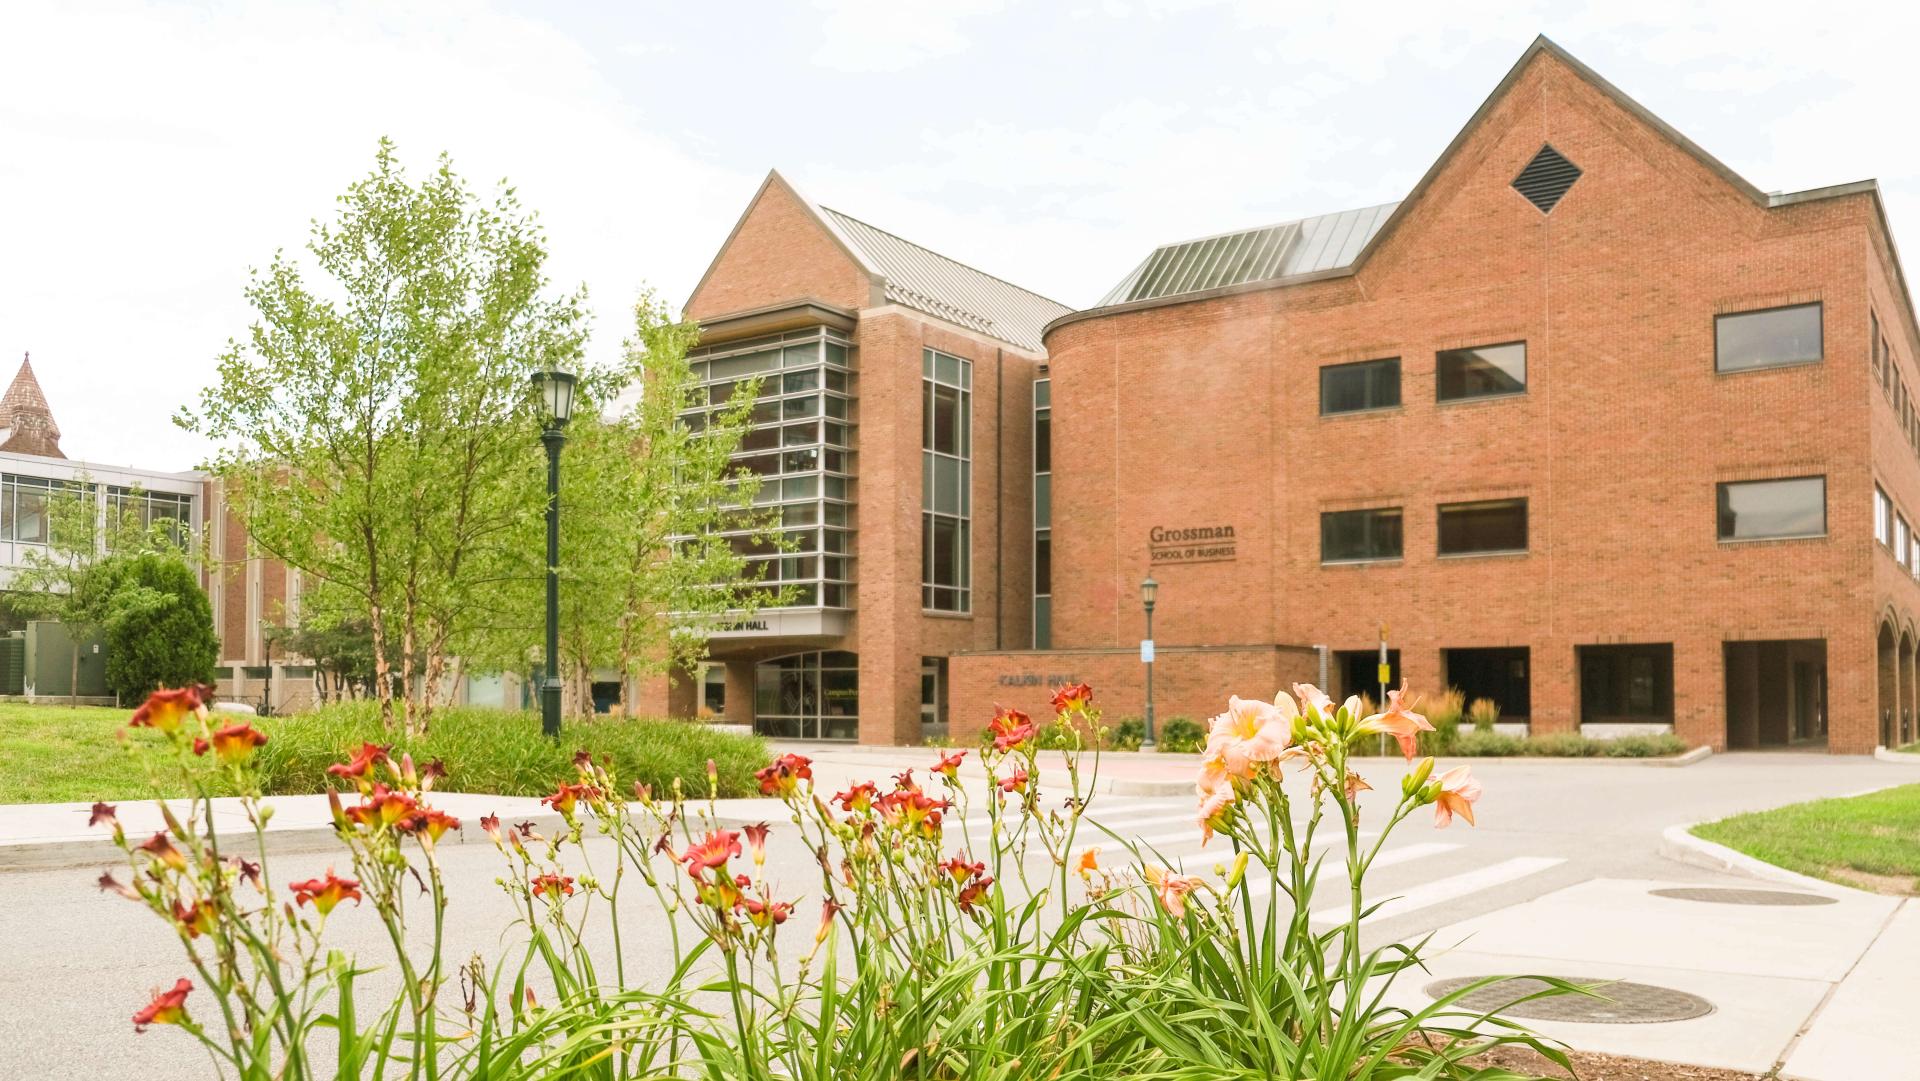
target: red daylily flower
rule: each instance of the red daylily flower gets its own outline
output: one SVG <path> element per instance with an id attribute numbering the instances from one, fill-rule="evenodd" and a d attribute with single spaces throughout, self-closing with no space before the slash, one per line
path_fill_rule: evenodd
<path id="1" fill-rule="evenodd" d="M 764 865 L 766 857 L 766 841 L 770 827 L 768 823 L 763 822 L 745 827 L 743 831 L 747 839 L 750 853 L 754 863 L 758 865 Z"/>
<path id="2" fill-rule="evenodd" d="M 1023 769 L 1017 771 L 1012 775 L 999 781 L 999 789 L 1005 793 L 1026 793 L 1030 778 L 1028 772 Z"/>
<path id="3" fill-rule="evenodd" d="M 730 830 L 716 830 L 709 833 L 704 841 L 689 846 L 679 859 L 688 865 L 689 872 L 697 877 L 701 869 L 723 868 L 730 857 L 740 855 L 742 851 L 738 833 Z"/>
<path id="4" fill-rule="evenodd" d="M 216 912 L 211 905 L 203 901 L 197 901 L 189 907 L 176 900 L 173 905 L 172 912 L 176 923 L 188 938 L 196 938 L 213 930 Z"/>
<path id="5" fill-rule="evenodd" d="M 147 841 L 138 846 L 139 850 L 148 854 L 152 859 L 177 871 L 186 871 L 188 866 L 184 854 L 172 844 L 171 840 L 165 831 L 158 831 Z"/>
<path id="6" fill-rule="evenodd" d="M 816 945 L 822 943 L 828 935 L 836 915 L 844 907 L 836 901 L 830 898 L 823 901 L 822 906 L 821 919 L 816 934 Z"/>
<path id="7" fill-rule="evenodd" d="M 535 895 L 544 894 L 557 902 L 564 896 L 571 896 L 574 892 L 574 878 L 551 873 L 535 876 L 529 884 Z"/>
<path id="8" fill-rule="evenodd" d="M 349 762 L 329 765 L 326 770 L 328 774 L 345 778 L 352 778 L 359 781 L 365 778 L 376 762 L 390 761 L 388 753 L 391 747 L 363 742 L 360 748 L 352 757 Z"/>
<path id="9" fill-rule="evenodd" d="M 1005 752 L 1024 746 L 1038 735 L 1038 728 L 1028 715 L 1016 709 L 1000 707 L 990 722 L 988 728 L 993 737 L 993 746 L 996 751 Z"/>
<path id="10" fill-rule="evenodd" d="M 97 802 L 92 805 L 88 826 L 93 827 L 104 823 L 112 824 L 117 830 L 118 824 L 116 813 L 116 807 L 102 802 Z"/>
<path id="11" fill-rule="evenodd" d="M 783 755 L 755 774 L 763 795 L 789 796 L 796 791 L 800 780 L 812 781 L 811 760 L 803 756 L 791 753 Z"/>
<path id="12" fill-rule="evenodd" d="M 965 853 L 958 853 L 937 865 L 951 877 L 957 885 L 975 876 L 983 874 L 985 870 L 985 862 L 968 862 Z"/>
<path id="13" fill-rule="evenodd" d="M 200 688 L 192 686 L 174 689 L 159 688 L 131 716 L 128 727 L 133 728 L 148 727 L 169 735 L 178 730 L 189 714 L 204 717 L 205 711 Z"/>
<path id="14" fill-rule="evenodd" d="M 357 824 L 371 828 L 392 827 L 414 815 L 419 809 L 417 802 L 406 793 L 390 789 L 383 783 L 375 782 L 361 804 L 345 810 L 344 817 Z"/>
<path id="15" fill-rule="evenodd" d="M 498 816 L 494 814 L 490 814 L 481 817 L 479 821 L 480 826 L 490 839 L 497 845 L 501 844 L 500 822 Z"/>
<path id="16" fill-rule="evenodd" d="M 870 809 L 878 795 L 877 788 L 871 781 L 859 783 L 836 795 L 832 798 L 840 804 L 843 810 L 849 812 L 864 812 Z"/>
<path id="17" fill-rule="evenodd" d="M 417 835 L 424 834 L 429 841 L 437 841 L 448 829 L 457 829 L 460 825 L 459 819 L 436 808 L 423 807 L 419 812 L 404 820 L 396 827 L 402 831 Z"/>
<path id="18" fill-rule="evenodd" d="M 189 1019 L 184 1003 L 192 989 L 192 983 L 181 977 L 171 990 L 163 991 L 156 990 L 150 1003 L 135 1014 L 132 1019 L 137 1033 L 145 1031 L 148 1026 L 156 1024 L 170 1024 L 177 1025 L 186 1023 Z"/>
<path id="19" fill-rule="evenodd" d="M 943 776 L 950 780 L 956 779 L 958 769 L 967 753 L 964 749 L 942 757 L 936 765 L 930 771 Z"/>
<path id="20" fill-rule="evenodd" d="M 762 929 L 784 923 L 791 913 L 792 904 L 784 902 L 766 901 L 754 898 L 744 898 L 741 902 L 741 906 L 751 922 Z"/>
<path id="21" fill-rule="evenodd" d="M 298 905 L 311 903 L 322 916 L 327 916 L 341 901 L 352 900 L 357 906 L 363 898 L 356 879 L 338 877 L 330 867 L 325 877 L 290 883 L 288 888 L 294 892 Z"/>
<path id="22" fill-rule="evenodd" d="M 112 892 L 130 900 L 140 901 L 144 899 L 138 892 L 131 887 L 118 881 L 110 872 L 103 872 L 96 881 L 97 888 L 104 892 Z"/>
<path id="23" fill-rule="evenodd" d="M 1089 684 L 1082 682 L 1062 688 L 1051 697 L 1051 704 L 1057 714 L 1073 711 L 1083 712 L 1091 703 L 1093 692 Z"/>
<path id="24" fill-rule="evenodd" d="M 560 783 L 553 795 L 542 798 L 541 802 L 549 805 L 564 817 L 571 817 L 578 801 L 584 800 L 590 803 L 599 800 L 602 796 L 602 792 L 597 786 L 590 783 L 578 783 L 574 784 Z"/>
<path id="25" fill-rule="evenodd" d="M 195 739 L 192 749 L 196 755 L 204 755 L 210 748 L 222 762 L 233 764 L 243 761 L 251 755 L 254 749 L 268 742 L 268 736 L 253 728 L 250 722 L 240 722 L 217 729 L 209 739 Z"/>
<path id="26" fill-rule="evenodd" d="M 961 889 L 956 898 L 957 905 L 962 912 L 971 912 L 982 900 L 995 880 L 990 876 L 982 875 L 974 879 Z"/>

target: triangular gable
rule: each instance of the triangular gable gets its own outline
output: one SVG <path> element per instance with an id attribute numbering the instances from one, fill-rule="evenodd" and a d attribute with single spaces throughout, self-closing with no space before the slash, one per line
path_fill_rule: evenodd
<path id="1" fill-rule="evenodd" d="M 708 318 L 804 298 L 818 298 L 856 311 L 876 303 L 880 285 L 876 271 L 822 213 L 775 170 L 769 173 L 714 256 L 689 298 L 685 309 L 691 318 Z"/>

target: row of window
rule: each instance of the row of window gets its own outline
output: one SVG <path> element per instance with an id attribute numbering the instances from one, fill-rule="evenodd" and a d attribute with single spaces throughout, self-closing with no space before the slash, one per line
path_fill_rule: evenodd
<path id="1" fill-rule="evenodd" d="M 1890 551 L 1896 563 L 1909 572 L 1916 580 L 1920 580 L 1920 534 L 1913 530 L 1904 514 L 1895 509 L 1890 498 L 1877 483 L 1874 490 L 1874 528 L 1876 540 Z"/>
<path id="2" fill-rule="evenodd" d="M 1816 303 L 1720 315 L 1715 317 L 1715 367 L 1718 372 L 1735 372 L 1821 361 L 1823 357 L 1822 306 Z M 1445 402 L 1523 394 L 1527 388 L 1527 346 L 1524 340 L 1437 352 L 1435 373 L 1436 401 Z M 1320 413 L 1330 415 L 1399 407 L 1402 403 L 1402 359 L 1392 357 L 1324 366 L 1320 370 Z"/>
<path id="3" fill-rule="evenodd" d="M 1825 476 L 1720 483 L 1717 487 L 1717 530 L 1720 541 L 1818 537 L 1826 534 Z M 1444 556 L 1511 553 L 1528 551 L 1528 501 L 1524 497 L 1437 505 L 1436 510 L 1437 555 Z M 1404 552 L 1404 510 L 1400 506 L 1324 512 L 1321 516 L 1321 559 L 1324 564 L 1402 559 Z M 1904 518 L 1898 525 L 1905 532 Z"/>
<path id="4" fill-rule="evenodd" d="M 1910 393 L 1901 374 L 1890 344 L 1883 331 L 1876 312 L 1870 312 L 1872 364 L 1876 375 L 1900 423 L 1905 437 L 1916 456 L 1920 458 L 1920 400 Z"/>
<path id="5" fill-rule="evenodd" d="M 1035 381 L 1033 388 L 1034 414 L 1033 443 L 1033 507 L 1034 541 L 1032 566 L 1033 578 L 1033 649 L 1051 648 L 1051 422 L 1050 379 L 1040 378 Z"/>

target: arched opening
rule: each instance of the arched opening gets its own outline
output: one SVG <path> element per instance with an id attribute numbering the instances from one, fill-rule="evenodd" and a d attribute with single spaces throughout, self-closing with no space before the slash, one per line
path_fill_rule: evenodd
<path id="1" fill-rule="evenodd" d="M 1896 726 L 1899 712 L 1898 644 L 1891 623 L 1883 622 L 1878 633 L 1878 698 L 1880 742 L 1889 746 L 1897 745 Z"/>
<path id="2" fill-rule="evenodd" d="M 1916 699 L 1917 687 L 1916 670 L 1920 665 L 1916 658 L 1917 645 L 1913 629 L 1909 627 L 1902 633 L 1899 644 L 1899 689 L 1898 698 L 1900 707 L 1895 727 L 1896 740 L 1891 746 L 1903 746 L 1913 740 L 1918 706 Z"/>
<path id="3" fill-rule="evenodd" d="M 850 740 L 858 738 L 858 655 L 845 651 L 811 651 L 768 659 L 755 666 L 755 732 L 772 738 Z"/>

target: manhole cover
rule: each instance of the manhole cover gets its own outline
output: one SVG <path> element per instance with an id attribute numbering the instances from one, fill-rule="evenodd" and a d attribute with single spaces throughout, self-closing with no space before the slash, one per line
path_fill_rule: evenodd
<path id="1" fill-rule="evenodd" d="M 1532 977 L 1508 977 L 1474 991 L 1455 1001 L 1454 1006 L 1476 1012 L 1494 1012 L 1502 1016 L 1538 1020 L 1621 1024 L 1677 1021 L 1701 1017 L 1713 1011 L 1713 1004 L 1698 996 L 1666 987 L 1630 982 L 1573 976 L 1561 977 L 1574 984 L 1589 987 L 1593 994 L 1562 993 L 1515 1004 L 1517 999 L 1548 989 L 1547 983 Z M 1485 977 L 1465 977 L 1440 980 L 1425 987 L 1427 995 L 1438 999 Z"/>
<path id="2" fill-rule="evenodd" d="M 1676 887 L 1650 890 L 1651 895 L 1665 898 L 1721 904 L 1795 906 L 1816 906 L 1838 903 L 1836 898 L 1810 893 L 1779 890 L 1709 887 Z"/>

